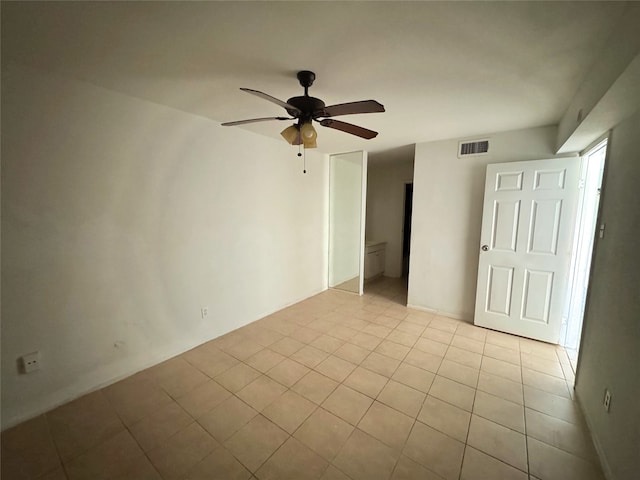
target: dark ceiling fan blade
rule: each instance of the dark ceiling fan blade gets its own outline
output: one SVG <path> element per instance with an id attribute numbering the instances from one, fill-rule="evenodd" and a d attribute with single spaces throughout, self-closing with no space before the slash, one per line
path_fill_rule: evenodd
<path id="1" fill-rule="evenodd" d="M 265 93 L 259 91 L 246 88 L 240 88 L 241 90 L 259 97 L 276 104 L 284 108 L 293 116 L 299 116 L 302 112 L 296 107 L 276 98 Z"/>
<path id="2" fill-rule="evenodd" d="M 325 119 L 318 122 L 323 126 L 339 130 L 354 135 L 367 139 L 375 138 L 379 133 L 359 126 L 344 122 L 336 120 L 330 119 Z"/>
<path id="3" fill-rule="evenodd" d="M 363 101 L 351 102 L 342 104 L 338 104 L 325 107 L 314 113 L 314 118 L 323 117 L 331 117 L 343 115 L 369 113 L 385 112 L 384 106 L 375 100 L 365 100 Z"/>
<path id="4" fill-rule="evenodd" d="M 262 117 L 264 118 L 259 118 L 236 121 L 221 123 L 222 126 L 233 126 L 246 124 L 266 121 L 277 120 L 295 120 L 295 118 L 283 117 Z"/>

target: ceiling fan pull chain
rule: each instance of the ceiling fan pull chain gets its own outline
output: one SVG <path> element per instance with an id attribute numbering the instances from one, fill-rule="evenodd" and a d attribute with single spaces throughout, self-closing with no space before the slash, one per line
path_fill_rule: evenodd
<path id="1" fill-rule="evenodd" d="M 307 174 L 306 173 L 306 147 L 304 151 L 304 156 L 301 152 L 302 147 L 302 143 L 300 144 L 298 144 L 299 150 L 298 154 L 296 155 L 299 157 L 303 157 L 303 173 Z"/>

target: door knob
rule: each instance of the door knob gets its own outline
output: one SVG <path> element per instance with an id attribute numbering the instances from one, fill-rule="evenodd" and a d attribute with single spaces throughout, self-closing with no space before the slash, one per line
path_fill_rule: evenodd
<path id="1" fill-rule="evenodd" d="M 483 250 L 481 251 L 487 251 L 489 250 L 489 246 L 487 245 L 482 245 L 481 249 Z"/>

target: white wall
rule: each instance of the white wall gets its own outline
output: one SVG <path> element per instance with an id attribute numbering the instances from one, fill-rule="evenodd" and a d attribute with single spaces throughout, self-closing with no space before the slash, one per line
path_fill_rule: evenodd
<path id="1" fill-rule="evenodd" d="M 488 155 L 457 158 L 459 139 L 416 144 L 414 179 L 412 228 L 408 304 L 417 308 L 438 311 L 451 316 L 471 321 L 473 317 L 477 274 L 486 165 L 490 163 L 497 163 L 554 158 L 553 150 L 557 132 L 555 127 L 542 127 L 531 129 L 512 131 L 477 137 L 490 139 L 490 146 Z"/>
<path id="2" fill-rule="evenodd" d="M 6 427 L 81 394 L 156 363 L 326 288 L 327 162 L 323 156 L 309 152 L 305 176 L 295 150 L 279 140 L 251 134 L 237 128 L 225 128 L 210 120 L 68 79 L 3 64 L 2 99 L 2 427 Z M 35 349 L 41 352 L 42 371 L 19 376 L 15 359 Z M 200 306 L 209 306 L 209 319 L 201 320 Z"/>
<path id="3" fill-rule="evenodd" d="M 635 116 L 615 127 L 611 134 L 601 201 L 601 214 L 599 222 L 606 225 L 605 238 L 596 240 L 584 325 L 576 383 L 576 390 L 610 480 L 630 480 L 638 478 L 638 454 L 640 450 L 640 375 L 638 371 L 640 364 L 640 256 L 638 252 L 640 233 L 640 196 L 638 192 L 638 181 L 640 174 L 640 111 Z M 602 406 L 605 387 L 612 393 L 611 409 L 607 414 Z"/>
<path id="4" fill-rule="evenodd" d="M 605 130 L 633 114 L 638 104 L 640 92 L 637 79 L 640 50 L 640 35 L 638 35 L 638 23 L 640 23 L 640 6 L 635 2 L 627 2 L 622 18 L 596 60 L 583 77 L 583 82 L 573 97 L 559 124 L 556 150 L 566 152 L 580 150 L 600 136 Z M 635 68 L 629 68 L 634 62 L 635 57 Z M 609 125 L 602 131 L 603 124 Z"/>
<path id="5" fill-rule="evenodd" d="M 403 228 L 404 218 L 405 184 L 413 182 L 413 153 L 410 158 L 391 162 L 369 163 L 367 195 L 366 241 L 386 241 L 385 264 L 385 270 L 384 275 L 390 277 L 400 277 L 402 273 Z"/>

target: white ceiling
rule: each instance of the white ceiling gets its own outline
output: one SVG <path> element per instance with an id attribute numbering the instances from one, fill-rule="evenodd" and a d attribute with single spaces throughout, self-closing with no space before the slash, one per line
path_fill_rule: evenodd
<path id="1" fill-rule="evenodd" d="M 557 124 L 588 70 L 624 14 L 625 2 L 261 2 L 142 2 L 2 3 L 2 60 L 58 71 L 114 90 L 206 117 L 218 122 L 285 114 L 278 106 L 238 90 L 238 86 L 260 90 L 283 100 L 303 94 L 295 76 L 297 70 L 312 69 L 318 76 L 309 93 L 331 104 L 374 98 L 386 106 L 386 113 L 346 116 L 339 119 L 381 132 L 376 139 L 368 141 L 319 126 L 318 145 L 324 153 L 364 149 L 377 154 L 407 151 L 399 147 L 414 143 L 446 138 L 471 137 L 493 132 Z M 275 138 L 288 122 L 270 122 L 238 127 Z"/>

